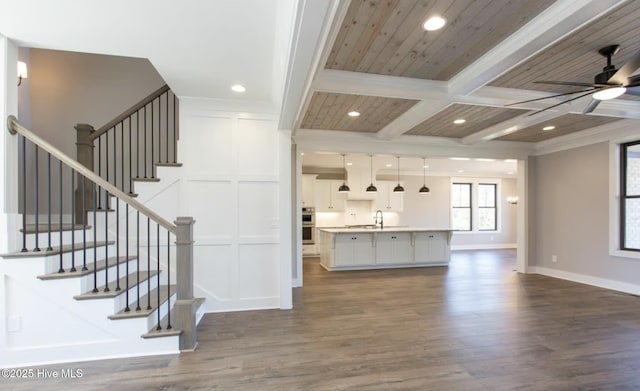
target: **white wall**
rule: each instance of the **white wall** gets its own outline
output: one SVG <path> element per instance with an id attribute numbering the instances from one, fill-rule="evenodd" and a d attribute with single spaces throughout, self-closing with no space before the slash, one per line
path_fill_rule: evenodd
<path id="1" fill-rule="evenodd" d="M 206 297 L 207 312 L 270 308 L 290 308 L 291 280 L 291 233 L 287 228 L 291 214 L 290 152 L 290 133 L 277 130 L 277 116 L 270 114 L 222 111 L 209 102 L 202 100 L 181 100 L 180 109 L 181 139 L 178 148 L 182 164 L 179 215 L 193 216 L 197 222 L 194 227 L 195 245 L 195 295 Z"/>
<path id="2" fill-rule="evenodd" d="M 532 182 L 535 212 L 534 234 L 532 238 L 536 256 L 530 260 L 533 270 L 542 273 L 607 287 L 640 293 L 640 284 L 638 278 L 640 274 L 640 260 L 631 258 L 613 256 L 609 255 L 609 203 L 610 199 L 609 142 L 599 143 L 536 157 L 534 175 Z M 551 260 L 555 254 L 557 262 Z"/>
<path id="3" fill-rule="evenodd" d="M 92 125 L 97 129 L 142 99 L 165 83 L 149 61 L 144 59 L 38 49 L 31 49 L 29 57 L 29 81 L 31 100 L 31 119 L 33 131 L 69 155 L 75 158 L 75 142 L 76 138 L 74 126 L 79 123 L 86 123 Z"/>

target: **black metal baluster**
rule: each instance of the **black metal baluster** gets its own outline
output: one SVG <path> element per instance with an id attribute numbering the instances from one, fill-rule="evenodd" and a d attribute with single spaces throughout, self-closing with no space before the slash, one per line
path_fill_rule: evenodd
<path id="1" fill-rule="evenodd" d="M 147 310 L 151 310 L 150 299 L 151 298 L 150 291 L 151 276 L 150 275 L 150 264 L 151 260 L 150 251 L 150 219 L 147 215 L 147 289 Z M 161 288 L 158 285 L 157 289 Z"/>
<path id="2" fill-rule="evenodd" d="M 155 145 L 154 140 L 154 101 L 152 101 L 151 104 L 151 157 L 151 178 L 155 178 L 155 169 L 154 150 Z"/>
<path id="3" fill-rule="evenodd" d="M 38 145 L 33 144 L 35 145 L 35 161 L 34 159 L 35 167 L 35 245 L 34 252 L 40 252 L 39 243 L 39 182 L 39 150 Z"/>
<path id="4" fill-rule="evenodd" d="M 105 287 L 104 292 L 109 292 L 110 290 L 109 286 L 108 273 L 109 264 L 108 263 L 109 258 L 108 257 L 108 246 L 109 248 L 108 239 L 108 214 L 109 214 L 108 210 L 104 212 L 105 228 Z M 108 201 L 109 197 L 109 192 L 105 190 L 105 196 Z"/>
<path id="5" fill-rule="evenodd" d="M 63 262 L 63 253 L 62 248 L 63 244 L 62 227 L 63 223 L 62 219 L 63 213 L 63 167 L 62 162 L 63 161 L 59 160 L 59 184 L 60 188 L 59 201 L 59 225 L 60 229 L 59 234 L 59 243 L 60 247 L 59 264 L 59 268 L 58 273 L 64 273 Z"/>
<path id="6" fill-rule="evenodd" d="M 119 223 L 120 217 L 119 210 L 119 198 L 116 197 L 116 291 L 121 291 L 120 283 L 119 278 L 120 280 L 120 271 L 119 267 L 120 261 L 120 253 L 119 249 L 120 245 L 119 232 Z M 125 261 L 128 262 L 128 259 Z"/>
<path id="7" fill-rule="evenodd" d="M 167 287 L 170 292 L 171 281 L 170 272 L 170 231 L 167 230 Z M 171 329 L 172 328 L 171 323 L 171 318 L 170 313 L 171 309 L 170 296 L 168 296 L 167 305 L 167 329 Z"/>
<path id="8" fill-rule="evenodd" d="M 158 97 L 158 161 L 156 162 L 160 163 L 162 159 L 161 156 L 162 149 L 161 147 L 161 143 L 162 137 L 161 132 L 162 128 L 161 123 L 161 114 L 162 108 L 161 103 L 161 99 L 162 98 Z"/>
<path id="9" fill-rule="evenodd" d="M 131 116 L 128 117 L 129 127 L 129 194 L 131 195 L 133 194 L 132 189 L 133 188 L 132 181 L 132 133 L 131 120 Z"/>
<path id="10" fill-rule="evenodd" d="M 23 207 L 22 220 L 23 246 L 21 252 L 28 252 L 26 241 L 27 229 L 26 225 L 27 207 L 27 201 L 26 196 L 27 192 L 26 187 L 27 178 L 26 153 L 26 138 L 22 136 L 22 164 L 23 168 L 22 189 L 22 196 L 23 200 L 22 207 Z"/>
<path id="11" fill-rule="evenodd" d="M 173 160 L 174 163 L 177 163 L 177 119 L 176 114 L 177 116 L 176 103 L 176 97 L 174 93 L 173 95 L 173 145 L 174 149 Z"/>
<path id="12" fill-rule="evenodd" d="M 51 219 L 52 221 L 51 205 L 51 154 L 47 154 L 48 158 L 47 163 L 47 169 L 48 173 L 47 177 L 48 189 L 48 230 L 47 228 L 48 236 L 48 244 L 47 251 L 53 251 L 52 245 L 51 238 L 52 225 Z"/>
<path id="13" fill-rule="evenodd" d="M 101 177 L 102 176 L 101 165 L 101 140 L 102 136 L 98 136 L 98 170 L 97 174 Z M 102 209 L 101 195 L 99 192 L 97 196 L 98 198 L 98 209 Z"/>
<path id="14" fill-rule="evenodd" d="M 97 287 L 97 221 L 96 198 L 96 185 L 97 184 L 93 183 L 93 231 L 94 235 L 93 240 L 93 253 L 94 261 L 93 265 L 94 285 L 93 293 L 97 293 L 99 291 Z"/>
<path id="15" fill-rule="evenodd" d="M 82 270 L 84 271 L 88 270 L 86 263 L 87 259 L 86 254 L 87 245 L 86 247 L 86 232 L 87 226 L 86 217 L 87 219 L 86 212 L 86 192 L 85 194 L 86 186 L 86 178 L 82 175 L 82 182 L 81 186 L 82 194 L 82 207 L 81 211 L 82 215 L 83 235 L 83 266 Z"/>
<path id="16" fill-rule="evenodd" d="M 72 199 L 71 204 L 72 206 L 71 211 L 72 215 L 71 222 L 71 256 L 72 258 L 71 263 L 71 267 L 70 272 L 76 272 L 75 263 L 75 173 L 73 169 L 70 169 L 71 177 L 71 191 Z M 62 230 L 62 227 L 59 228 Z"/>
<path id="17" fill-rule="evenodd" d="M 105 153 L 106 175 L 106 181 L 109 182 L 109 155 L 108 151 L 109 147 L 109 134 L 108 130 L 105 134 Z M 105 209 L 109 211 L 110 204 L 110 200 L 108 194 L 105 194 Z"/>
<path id="18" fill-rule="evenodd" d="M 137 270 L 136 274 L 137 280 L 137 304 L 136 311 L 141 311 L 140 302 L 140 217 L 140 213 L 141 212 L 137 211 L 137 217 L 136 215 L 137 223 L 137 239 L 136 244 L 137 248 Z"/>
<path id="19" fill-rule="evenodd" d="M 160 277 L 161 276 L 160 269 L 160 226 L 161 225 L 157 224 L 157 244 L 156 242 L 157 250 L 157 288 L 158 286 L 157 295 L 158 304 L 157 313 L 157 326 L 156 330 L 162 330 L 160 312 L 160 289 L 161 284 Z"/>
<path id="20" fill-rule="evenodd" d="M 169 112 L 168 114 L 169 106 L 169 94 L 170 93 L 166 92 L 165 103 L 165 111 L 166 125 L 165 129 L 166 133 L 166 141 L 165 150 L 166 154 L 165 158 L 165 162 L 169 163 Z"/>
<path id="21" fill-rule="evenodd" d="M 117 157 L 116 153 L 117 149 L 117 135 L 116 128 L 115 124 L 113 128 L 114 132 L 114 140 L 113 142 L 114 146 L 113 151 L 113 184 L 116 188 L 117 186 Z"/>
<path id="22" fill-rule="evenodd" d="M 120 150 L 121 154 L 121 189 L 124 193 L 125 190 L 124 183 L 124 162 L 125 164 L 124 157 L 124 121 L 120 121 L 121 131 L 121 146 Z"/>
<path id="23" fill-rule="evenodd" d="M 140 128 L 139 124 L 140 120 L 139 115 L 139 109 L 136 113 L 136 150 L 135 148 L 136 154 L 136 178 L 140 178 Z"/>
<path id="24" fill-rule="evenodd" d="M 126 251 L 125 255 L 127 260 L 126 267 L 126 303 L 125 312 L 130 312 L 129 299 L 129 287 L 130 289 L 129 280 L 129 261 L 128 263 L 129 257 L 129 205 L 125 202 L 126 210 L 125 209 L 126 217 L 126 229 L 125 233 L 126 237 L 125 242 L 126 240 Z"/>
<path id="25" fill-rule="evenodd" d="M 146 122 L 147 116 L 146 109 L 147 105 L 145 105 L 143 110 L 144 114 L 143 122 L 144 130 L 144 178 L 147 178 L 147 168 L 148 164 L 147 155 L 147 120 Z"/>

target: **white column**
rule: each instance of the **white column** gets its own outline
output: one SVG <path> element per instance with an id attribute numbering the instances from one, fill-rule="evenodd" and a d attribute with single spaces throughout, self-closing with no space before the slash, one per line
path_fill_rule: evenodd
<path id="1" fill-rule="evenodd" d="M 517 167 L 517 194 L 518 198 L 517 211 L 517 261 L 516 268 L 519 273 L 527 273 L 529 263 L 528 254 L 531 243 L 529 241 L 530 239 L 528 226 L 529 224 L 529 202 L 533 200 L 528 200 L 529 182 L 529 158 L 518 160 Z"/>
<path id="2" fill-rule="evenodd" d="M 292 248 L 292 205 L 293 199 L 292 195 L 291 146 L 291 130 L 279 130 L 279 192 L 280 214 L 279 218 L 280 234 L 280 309 L 292 309 L 292 264 L 295 260 Z"/>

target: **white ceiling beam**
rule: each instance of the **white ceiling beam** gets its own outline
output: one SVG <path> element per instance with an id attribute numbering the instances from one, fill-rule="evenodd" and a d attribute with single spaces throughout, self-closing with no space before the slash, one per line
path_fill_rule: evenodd
<path id="1" fill-rule="evenodd" d="M 444 94 L 448 94 L 448 89 L 447 82 L 412 78 L 347 71 L 327 69 L 320 69 L 317 74 L 312 84 L 313 90 L 321 92 L 349 94 L 373 96 L 392 98 L 411 99 L 419 100 L 428 99 L 437 99 Z"/>
<path id="2" fill-rule="evenodd" d="M 451 79 L 448 83 L 448 94 L 442 96 L 435 103 L 432 99 L 430 103 L 422 102 L 403 114 L 379 131 L 377 135 L 380 139 L 391 139 L 405 133 L 418 124 L 430 118 L 462 97 L 472 93 L 572 32 L 628 0 L 558 0 L 528 23 Z"/>

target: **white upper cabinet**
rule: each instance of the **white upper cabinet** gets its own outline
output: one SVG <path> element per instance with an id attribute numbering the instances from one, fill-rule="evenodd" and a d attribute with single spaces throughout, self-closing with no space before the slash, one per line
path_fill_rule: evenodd
<path id="1" fill-rule="evenodd" d="M 345 210 L 346 206 L 346 200 L 345 193 L 339 193 L 337 189 L 342 185 L 342 181 L 330 180 L 316 180 L 314 186 L 314 199 L 316 212 L 341 212 Z"/>
<path id="2" fill-rule="evenodd" d="M 304 174 L 302 177 L 302 206 L 307 207 L 315 207 L 314 192 L 315 179 L 316 175 L 308 174 Z"/>
<path id="3" fill-rule="evenodd" d="M 404 193 L 399 193 L 393 192 L 393 188 L 398 184 L 396 182 L 388 181 L 379 181 L 376 183 L 377 191 L 374 206 L 376 210 L 380 210 L 384 212 L 398 212 L 403 211 L 403 197 Z"/>

